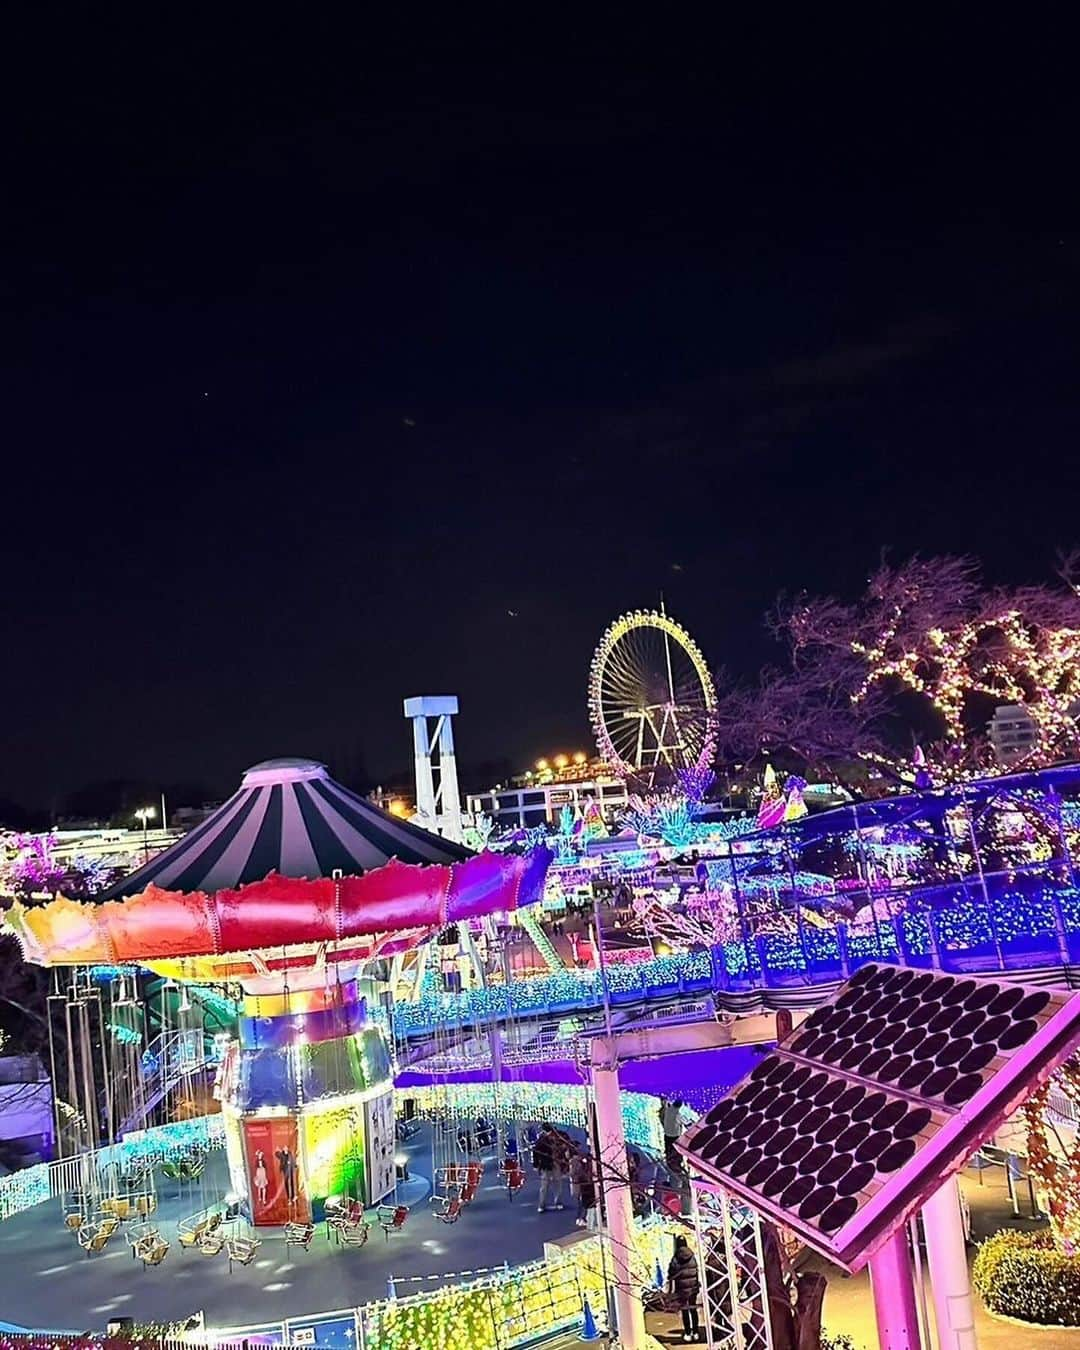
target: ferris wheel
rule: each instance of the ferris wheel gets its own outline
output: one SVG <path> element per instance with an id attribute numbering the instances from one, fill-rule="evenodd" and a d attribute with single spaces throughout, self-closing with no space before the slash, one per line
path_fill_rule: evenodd
<path id="1" fill-rule="evenodd" d="M 589 685 L 589 714 L 601 757 L 623 776 L 639 778 L 651 786 L 674 777 L 680 770 L 709 767 L 715 748 L 716 691 L 701 652 L 687 630 L 668 616 L 661 604 L 660 611 L 634 611 L 618 617 L 605 632 L 591 662 Z"/>

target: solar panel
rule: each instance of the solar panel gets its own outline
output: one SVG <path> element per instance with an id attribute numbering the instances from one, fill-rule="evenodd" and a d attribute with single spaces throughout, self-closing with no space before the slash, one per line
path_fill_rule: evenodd
<path id="1" fill-rule="evenodd" d="M 679 1141 L 679 1150 L 704 1180 L 716 1182 L 801 1235 L 808 1244 L 851 1271 L 860 1269 L 872 1254 L 1080 1043 L 1080 993 L 868 964 L 770 1053 Z"/>

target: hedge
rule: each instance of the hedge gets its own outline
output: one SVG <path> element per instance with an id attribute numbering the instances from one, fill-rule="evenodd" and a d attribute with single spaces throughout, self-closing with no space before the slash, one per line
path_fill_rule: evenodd
<path id="1" fill-rule="evenodd" d="M 1068 1256 L 1056 1250 L 1048 1232 L 1028 1233 L 1005 1229 L 996 1233 L 979 1246 L 973 1266 L 973 1285 L 991 1312 L 1039 1325 L 1080 1326 L 1080 1255 Z"/>

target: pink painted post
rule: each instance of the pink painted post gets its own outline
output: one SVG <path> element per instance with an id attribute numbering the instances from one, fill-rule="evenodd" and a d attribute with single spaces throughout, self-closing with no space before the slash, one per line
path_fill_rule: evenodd
<path id="1" fill-rule="evenodd" d="M 906 1228 L 902 1226 L 870 1259 L 869 1268 L 874 1300 L 880 1350 L 921 1350 L 914 1284 L 908 1248 Z"/>

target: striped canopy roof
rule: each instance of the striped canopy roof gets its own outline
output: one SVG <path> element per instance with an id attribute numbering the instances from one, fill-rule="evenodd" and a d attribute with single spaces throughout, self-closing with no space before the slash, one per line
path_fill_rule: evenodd
<path id="1" fill-rule="evenodd" d="M 304 759 L 274 759 L 249 768 L 234 796 L 189 834 L 114 885 L 100 899 L 114 899 L 142 892 L 150 884 L 172 891 L 209 893 L 261 880 L 274 871 L 288 878 L 329 878 L 335 870 L 352 877 L 379 868 L 393 858 L 406 863 L 447 865 L 471 856 L 468 849 L 386 813 L 333 781 L 322 764 Z"/>

